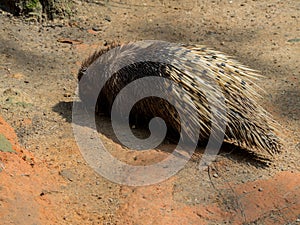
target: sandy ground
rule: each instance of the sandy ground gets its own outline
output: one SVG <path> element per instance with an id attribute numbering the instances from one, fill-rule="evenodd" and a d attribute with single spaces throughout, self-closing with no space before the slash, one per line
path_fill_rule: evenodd
<path id="1" fill-rule="evenodd" d="M 132 0 L 128 1 L 109 1 L 106 5 L 96 1 L 74 1 L 76 15 L 70 20 L 37 23 L 36 21 L 13 17 L 7 13 L 0 10 L 0 122 L 1 146 L 12 147 L 13 153 L 0 151 L 0 212 L 1 224 L 300 224 L 300 93 L 300 70 L 299 66 L 300 44 L 299 15 L 300 1 L 190 1 L 173 1 L 165 0 L 142 1 Z M 241 62 L 261 72 L 265 77 L 257 82 L 263 89 L 261 103 L 282 126 L 280 136 L 284 141 L 283 151 L 272 164 L 267 167 L 229 146 L 225 146 L 213 164 L 206 170 L 198 171 L 199 153 L 176 175 L 159 184 L 143 187 L 129 187 L 116 184 L 102 177 L 92 170 L 82 157 L 73 135 L 71 123 L 72 105 L 77 83 L 76 76 L 81 61 L 95 50 L 114 40 L 124 41 L 145 40 L 149 39 L 164 40 L 174 42 L 203 44 L 234 56 Z M 167 151 L 152 150 L 143 154 L 127 150 L 114 140 L 109 121 L 103 117 L 100 135 L 112 153 L 120 159 L 135 164 L 144 164 L 158 161 L 168 155 Z"/>

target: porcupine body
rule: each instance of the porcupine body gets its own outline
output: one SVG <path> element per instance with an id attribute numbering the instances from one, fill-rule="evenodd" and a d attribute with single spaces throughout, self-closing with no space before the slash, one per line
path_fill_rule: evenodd
<path id="1" fill-rule="evenodd" d="M 221 117 L 227 124 L 225 132 L 225 141 L 247 150 L 259 156 L 267 157 L 279 152 L 281 145 L 279 139 L 275 134 L 277 125 L 267 112 L 256 102 L 258 95 L 254 89 L 255 85 L 252 80 L 260 76 L 255 71 L 248 68 L 220 52 L 198 45 L 188 45 L 178 44 L 178 49 L 163 42 L 158 41 L 146 45 L 130 43 L 124 45 L 112 44 L 105 49 L 96 52 L 84 62 L 78 74 L 80 99 L 84 100 L 97 94 L 96 84 L 107 75 L 94 72 L 98 65 L 105 61 L 107 68 L 114 74 L 107 81 L 97 97 L 96 112 L 110 114 L 115 98 L 122 89 L 133 81 L 143 77 L 156 76 L 166 78 L 183 87 L 184 93 L 179 103 L 184 108 L 187 103 L 184 97 L 190 97 L 197 108 L 198 114 L 190 115 L 191 121 L 198 120 L 200 127 L 199 140 L 209 139 L 212 115 L 210 111 L 212 102 L 208 102 L 207 96 L 217 91 L 205 78 L 210 77 L 217 84 L 223 95 L 227 113 Z M 174 106 L 167 101 L 156 97 L 150 97 L 144 99 L 136 104 L 130 113 L 137 118 L 143 118 L 145 122 L 154 117 L 161 117 L 165 122 L 171 135 L 175 135 L 181 131 L 180 119 Z M 162 55 L 167 59 L 175 57 L 174 61 L 161 62 L 141 59 L 140 61 L 127 64 L 115 71 L 108 64 L 118 64 L 122 59 L 119 55 L 127 55 L 127 58 L 142 58 L 147 52 Z M 186 132 L 198 132 L 187 129 Z M 84 82 L 80 82 L 84 76 Z M 146 87 L 140 87 L 142 91 Z M 126 98 L 121 100 L 126 102 Z"/>

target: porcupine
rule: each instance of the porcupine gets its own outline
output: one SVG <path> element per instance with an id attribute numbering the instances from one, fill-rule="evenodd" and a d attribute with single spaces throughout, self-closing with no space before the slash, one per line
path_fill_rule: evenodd
<path id="1" fill-rule="evenodd" d="M 261 77 L 257 71 L 250 69 L 228 56 L 224 54 L 201 45 L 194 45 L 176 44 L 177 48 L 162 41 L 149 42 L 145 47 L 143 42 L 120 44 L 115 42 L 96 52 L 83 62 L 78 74 L 79 88 L 79 94 L 82 101 L 95 95 L 96 85 L 102 78 L 103 74 L 91 72 L 91 67 L 96 67 L 100 59 L 110 51 L 115 51 L 104 59 L 107 63 L 117 63 L 122 58 L 117 55 L 125 54 L 132 58 L 141 57 L 148 53 L 160 54 L 168 59 L 174 57 L 178 60 L 168 63 L 141 60 L 128 65 L 114 72 L 99 93 L 95 110 L 99 113 L 110 114 L 113 103 L 120 90 L 128 84 L 137 79 L 149 76 L 157 76 L 169 79 L 182 87 L 186 95 L 191 98 L 199 111 L 197 115 L 189 115 L 194 119 L 198 120 L 200 124 L 200 131 L 199 140 L 209 139 L 211 124 L 211 114 L 209 105 L 206 96 L 215 90 L 206 82 L 200 85 L 199 80 L 203 83 L 202 77 L 209 76 L 217 83 L 225 99 L 226 113 L 224 119 L 227 123 L 224 140 L 263 158 L 268 158 L 281 150 L 281 142 L 276 134 L 277 124 L 271 117 L 257 102 L 259 95 L 255 89 L 254 79 Z M 180 119 L 175 109 L 168 101 L 154 97 L 150 97 L 142 100 L 135 105 L 130 114 L 139 118 L 145 118 L 144 122 L 154 117 L 161 117 L 165 122 L 171 135 L 177 135 L 181 130 Z M 84 82 L 80 82 L 84 76 Z"/>

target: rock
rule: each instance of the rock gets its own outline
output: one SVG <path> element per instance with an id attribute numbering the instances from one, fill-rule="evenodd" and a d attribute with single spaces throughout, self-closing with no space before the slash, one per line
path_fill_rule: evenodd
<path id="1" fill-rule="evenodd" d="M 296 144 L 295 148 L 296 150 L 300 151 L 300 142 L 297 144 Z"/>
<path id="2" fill-rule="evenodd" d="M 69 169 L 63 169 L 65 170 L 61 170 L 59 173 L 59 176 L 60 174 L 63 178 L 72 182 L 74 179 L 75 181 L 75 176 L 73 172 Z"/>
<path id="3" fill-rule="evenodd" d="M 100 29 L 102 28 L 97 27 L 92 27 L 92 30 L 97 32 L 102 30 Z"/>
<path id="4" fill-rule="evenodd" d="M 104 20 L 109 21 L 107 22 L 111 22 L 111 20 L 110 16 L 106 15 L 108 16 L 105 16 Z"/>
<path id="5" fill-rule="evenodd" d="M 289 39 L 287 42 L 293 43 L 300 42 L 300 38 L 295 38 L 293 39 Z"/>

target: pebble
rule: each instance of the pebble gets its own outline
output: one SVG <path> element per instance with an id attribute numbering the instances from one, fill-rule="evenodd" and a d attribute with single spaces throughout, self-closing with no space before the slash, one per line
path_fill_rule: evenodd
<path id="1" fill-rule="evenodd" d="M 297 144 L 296 144 L 295 148 L 296 150 L 300 151 L 300 142 Z"/>
<path id="2" fill-rule="evenodd" d="M 259 188 L 258 191 L 262 192 L 263 190 L 263 188 Z"/>
<path id="3" fill-rule="evenodd" d="M 213 174 L 213 177 L 218 178 L 219 177 L 218 174 L 214 173 L 216 174 Z"/>
<path id="4" fill-rule="evenodd" d="M 286 42 L 297 43 L 295 42 L 300 42 L 300 38 L 293 38 L 295 39 L 290 39 Z"/>
<path id="5" fill-rule="evenodd" d="M 108 16 L 105 16 L 104 20 L 109 21 L 107 22 L 111 22 L 111 20 L 110 16 L 106 15 Z"/>
<path id="6" fill-rule="evenodd" d="M 67 180 L 71 181 L 71 182 L 75 179 L 75 175 L 74 174 L 71 170 L 65 169 L 66 170 L 62 170 L 59 172 L 59 176 L 60 175 Z"/>
<path id="7" fill-rule="evenodd" d="M 97 32 L 101 30 L 99 27 L 92 27 L 92 30 Z"/>

